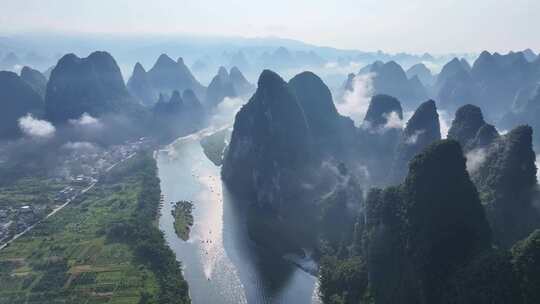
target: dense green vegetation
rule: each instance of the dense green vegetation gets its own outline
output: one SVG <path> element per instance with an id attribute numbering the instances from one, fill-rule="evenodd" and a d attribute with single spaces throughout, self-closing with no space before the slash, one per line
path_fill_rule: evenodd
<path id="1" fill-rule="evenodd" d="M 25 235 L 0 252 L 0 303 L 189 303 L 187 284 L 183 278 L 180 266 L 171 250 L 166 246 L 163 236 L 156 226 L 160 196 L 159 180 L 156 175 L 156 163 L 149 153 L 137 156 L 117 166 L 103 177 L 97 185 L 54 216 L 47 219 Z"/>
<path id="2" fill-rule="evenodd" d="M 537 303 L 540 298 L 538 293 L 540 266 L 540 234 L 538 230 L 514 246 L 511 252 L 493 248 L 490 228 L 478 194 L 465 169 L 465 161 L 459 144 L 451 139 L 431 144 L 411 161 L 408 176 L 401 186 L 371 190 L 365 202 L 364 212 L 348 230 L 352 236 L 347 242 L 333 243 L 326 241 L 320 265 L 320 295 L 324 303 L 517 303 Z"/>
<path id="3" fill-rule="evenodd" d="M 189 235 L 191 227 L 193 224 L 193 217 L 192 212 L 193 204 L 188 201 L 180 201 L 175 204 L 174 210 L 171 212 L 174 218 L 174 225 L 176 234 L 183 240 L 186 241 L 189 239 Z"/>

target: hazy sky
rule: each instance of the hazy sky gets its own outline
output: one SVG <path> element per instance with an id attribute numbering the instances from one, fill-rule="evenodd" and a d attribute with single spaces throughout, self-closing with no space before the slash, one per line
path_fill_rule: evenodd
<path id="1" fill-rule="evenodd" d="M 36 0 L 0 0 L 0 32 L 7 33 L 46 31 L 129 33 L 185 33 L 236 36 L 275 36 L 297 39 L 320 45 L 367 50 L 425 52 L 477 51 L 481 50 L 504 51 L 529 47 L 540 52 L 540 0 L 265 0 Z"/>

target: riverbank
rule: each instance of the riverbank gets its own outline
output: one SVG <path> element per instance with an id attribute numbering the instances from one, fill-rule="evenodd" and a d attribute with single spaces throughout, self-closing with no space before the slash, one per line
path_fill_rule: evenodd
<path id="1" fill-rule="evenodd" d="M 187 241 L 182 240 L 175 232 L 173 210 L 174 205 L 167 203 L 162 205 L 159 226 L 169 246 L 175 253 L 177 259 L 183 262 L 183 273 L 189 284 L 190 294 L 193 303 L 252 303 L 256 304 L 279 303 L 295 303 L 300 304 L 319 303 L 316 287 L 317 277 L 299 268 L 294 262 L 273 254 L 265 254 L 265 250 L 259 247 L 250 240 L 246 227 L 245 215 L 238 207 L 242 203 L 232 196 L 222 184 L 220 174 L 220 168 L 205 155 L 200 139 L 226 128 L 215 129 L 209 128 L 179 139 L 153 154 L 157 161 L 164 202 L 190 201 L 194 203 L 193 215 L 194 223 Z"/>

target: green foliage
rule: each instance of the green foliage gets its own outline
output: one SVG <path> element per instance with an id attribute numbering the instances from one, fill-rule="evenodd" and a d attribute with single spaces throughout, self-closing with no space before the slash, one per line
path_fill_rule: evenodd
<path id="1" fill-rule="evenodd" d="M 511 255 L 507 252 L 503 251 L 491 250 L 476 257 L 472 262 L 458 270 L 452 277 L 448 285 L 445 289 L 445 295 L 442 303 L 463 304 L 473 303 L 478 304 L 504 304 L 509 303 L 518 304 L 522 303 L 522 297 L 517 276 L 513 269 L 511 261 Z"/>
<path id="2" fill-rule="evenodd" d="M 408 176 L 401 186 L 388 188 L 384 190 L 375 189 L 370 192 L 365 203 L 364 215 L 350 229 L 354 231 L 350 253 L 359 254 L 360 258 L 345 254 L 324 257 L 321 267 L 320 282 L 321 295 L 325 303 L 359 303 L 359 301 L 381 303 L 441 303 L 452 279 L 461 270 L 475 278 L 470 285 L 479 284 L 483 289 L 500 291 L 499 296 L 512 296 L 515 289 L 499 290 L 503 278 L 509 277 L 512 271 L 507 258 L 506 263 L 497 259 L 490 259 L 473 262 L 480 254 L 490 250 L 490 230 L 475 187 L 471 181 L 465 168 L 465 161 L 459 143 L 451 139 L 431 144 L 411 161 Z M 500 275 L 490 281 L 479 268 L 490 269 Z M 485 299 L 456 287 L 458 295 L 477 299 Z M 366 281 L 359 280 L 364 273 Z M 349 284 L 352 279 L 356 285 Z M 468 289 L 469 283 L 463 282 Z M 356 267 L 355 272 L 350 267 Z"/>
<path id="3" fill-rule="evenodd" d="M 320 285 L 319 292 L 320 296 L 324 303 L 342 303 L 347 304 L 358 303 L 366 291 L 368 283 L 367 271 L 365 263 L 360 257 L 356 256 L 345 259 L 339 259 L 334 256 L 327 256 L 321 259 L 319 277 Z"/>
<path id="4" fill-rule="evenodd" d="M 465 168 L 465 160 L 458 142 L 451 140 L 443 140 L 429 146 L 411 161 L 408 175 L 403 185 L 403 191 L 407 224 L 405 228 L 406 234 L 407 251 L 413 261 L 415 271 L 420 277 L 423 292 L 428 302 L 438 301 L 444 287 L 445 281 L 456 268 L 469 262 L 477 253 L 490 247 L 490 229 L 487 221 L 475 187 L 471 181 Z"/>
<path id="5" fill-rule="evenodd" d="M 33 268 L 37 270 L 45 272 L 38 282 L 32 287 L 32 292 L 42 292 L 50 290 L 58 290 L 62 289 L 67 280 L 69 276 L 67 272 L 69 268 L 66 259 L 60 259 L 56 260 L 53 260 L 42 265 L 38 265 Z"/>
<path id="6" fill-rule="evenodd" d="M 532 147 L 532 129 L 527 126 L 519 126 L 506 135 L 496 140 L 488 150 L 485 160 L 479 169 L 473 175 L 473 179 L 481 193 L 481 197 L 486 207 L 487 215 L 493 231 L 494 243 L 502 248 L 510 248 L 515 242 L 524 238 L 536 228 L 540 226 L 540 217 L 532 204 L 537 184 L 535 160 L 536 156 Z"/>
<path id="7" fill-rule="evenodd" d="M 145 161 L 141 163 L 142 169 L 140 174 L 142 182 L 142 189 L 138 196 L 137 210 L 133 213 L 128 226 L 119 227 L 113 228 L 127 235 L 126 239 L 129 245 L 134 248 L 135 254 L 139 261 L 149 267 L 157 278 L 160 289 L 157 299 L 157 303 L 170 304 L 179 304 L 190 303 L 187 282 L 184 280 L 180 263 L 176 261 L 175 255 L 166 244 L 163 235 L 150 219 L 157 219 L 161 191 L 155 161 L 148 154 Z"/>
<path id="8" fill-rule="evenodd" d="M 513 260 L 514 268 L 519 278 L 524 301 L 524 304 L 540 303 L 540 230 L 535 230 L 528 238 L 517 243 L 512 249 Z"/>
<path id="9" fill-rule="evenodd" d="M 174 221 L 175 232 L 182 240 L 187 241 L 189 238 L 189 234 L 191 227 L 193 224 L 193 217 L 192 213 L 193 203 L 186 201 L 177 202 L 173 211 L 171 212 L 175 220 Z"/>
<path id="10" fill-rule="evenodd" d="M 190 303 L 186 283 L 183 278 L 180 266 L 156 225 L 160 198 L 159 180 L 156 176 L 156 165 L 150 153 L 136 156 L 114 168 L 93 188 L 56 214 L 38 225 L 31 231 L 0 252 L 0 303 L 57 303 L 61 301 L 69 303 L 147 303 Z"/>

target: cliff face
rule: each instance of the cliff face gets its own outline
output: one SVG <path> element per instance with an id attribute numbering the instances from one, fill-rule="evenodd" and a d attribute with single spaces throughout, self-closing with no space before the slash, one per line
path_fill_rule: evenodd
<path id="1" fill-rule="evenodd" d="M 233 191 L 242 193 L 255 197 L 257 204 L 279 210 L 284 200 L 283 195 L 287 194 L 287 189 L 294 189 L 298 184 L 298 178 L 311 155 L 310 147 L 311 138 L 306 117 L 295 96 L 287 84 L 280 76 L 270 70 L 264 70 L 259 79 L 257 91 L 247 104 L 237 113 L 229 147 L 222 169 L 222 175 L 224 180 Z"/>
<path id="2" fill-rule="evenodd" d="M 292 78 L 288 83 L 305 115 L 309 130 L 310 135 L 313 142 L 313 148 L 320 157 L 331 156 L 341 159 L 346 158 L 354 146 L 354 138 L 355 130 L 354 125 L 351 119 L 341 116 L 336 110 L 330 90 L 318 76 L 310 72 L 303 72 Z"/>

